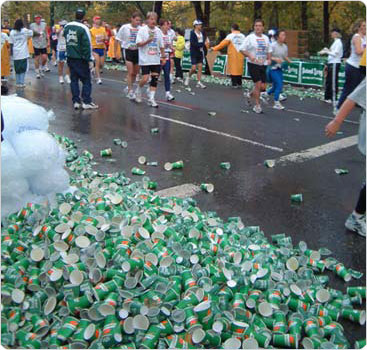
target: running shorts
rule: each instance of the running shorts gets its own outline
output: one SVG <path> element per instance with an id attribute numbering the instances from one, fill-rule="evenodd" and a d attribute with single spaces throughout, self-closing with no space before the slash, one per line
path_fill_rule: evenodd
<path id="1" fill-rule="evenodd" d="M 251 77 L 253 82 L 255 83 L 259 81 L 260 81 L 263 83 L 267 82 L 266 81 L 266 66 L 264 65 L 259 65 L 248 62 L 248 65 L 249 73 Z"/>
<path id="2" fill-rule="evenodd" d="M 125 60 L 134 64 L 138 64 L 139 60 L 139 55 L 138 50 L 125 49 Z"/>
<path id="3" fill-rule="evenodd" d="M 35 48 L 34 46 L 34 55 L 37 56 L 44 54 L 47 54 L 47 48 Z"/>
<path id="4" fill-rule="evenodd" d="M 95 49 L 94 47 L 93 52 L 97 54 L 101 57 L 105 56 L 104 55 L 104 51 L 105 53 L 104 49 L 96 48 Z"/>
<path id="5" fill-rule="evenodd" d="M 60 62 L 65 62 L 66 60 L 66 51 L 57 51 L 57 61 Z"/>
<path id="6" fill-rule="evenodd" d="M 190 54 L 191 60 L 191 64 L 194 65 L 198 64 L 203 63 L 204 57 L 203 52 L 199 51 L 200 52 L 191 52 Z"/>
<path id="7" fill-rule="evenodd" d="M 142 75 L 147 75 L 151 73 L 157 73 L 158 75 L 160 74 L 161 66 L 162 65 L 147 65 L 145 66 L 141 66 L 141 69 Z"/>

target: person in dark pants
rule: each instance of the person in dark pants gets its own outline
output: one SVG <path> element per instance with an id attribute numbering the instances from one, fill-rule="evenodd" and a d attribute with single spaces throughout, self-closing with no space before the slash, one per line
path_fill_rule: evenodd
<path id="1" fill-rule="evenodd" d="M 328 54 L 327 69 L 326 84 L 325 89 L 324 102 L 331 103 L 335 104 L 336 102 L 338 91 L 338 76 L 340 68 L 341 61 L 343 54 L 343 45 L 341 39 L 341 34 L 339 29 L 336 28 L 331 31 L 331 36 L 334 40 L 333 44 L 331 45 L 330 49 L 325 48 L 318 53 L 321 54 Z"/>
<path id="2" fill-rule="evenodd" d="M 66 45 L 67 61 L 70 71 L 72 99 L 75 110 L 81 107 L 84 109 L 96 109 L 99 107 L 92 102 L 91 95 L 92 88 L 91 83 L 91 70 L 93 70 L 93 60 L 90 34 L 89 30 L 82 22 L 83 18 L 85 14 L 84 10 L 77 9 L 76 14 L 76 21 L 73 21 L 67 24 L 64 29 L 64 36 L 66 40 Z M 81 102 L 79 86 L 79 80 L 83 83 L 82 91 L 82 104 Z"/>
<path id="3" fill-rule="evenodd" d="M 352 31 L 354 34 L 351 40 L 351 53 L 349 58 L 347 59 L 345 67 L 345 82 L 342 93 L 339 99 L 337 107 L 339 109 L 348 96 L 360 83 L 364 77 L 362 72 L 359 67 L 363 52 L 366 47 L 366 23 L 364 19 L 360 19 L 355 22 L 352 27 Z"/>
<path id="4" fill-rule="evenodd" d="M 174 49 L 175 47 L 174 53 L 175 55 L 174 60 L 176 73 L 175 76 L 177 81 L 183 82 L 183 73 L 181 64 L 181 60 L 182 60 L 185 47 L 184 31 L 180 28 L 176 28 L 176 40 L 174 43 Z"/>

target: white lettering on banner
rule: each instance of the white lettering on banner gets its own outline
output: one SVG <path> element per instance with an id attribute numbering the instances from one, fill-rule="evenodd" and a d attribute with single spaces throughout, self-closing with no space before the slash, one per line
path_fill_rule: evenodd
<path id="1" fill-rule="evenodd" d="M 308 74 L 316 76 L 322 77 L 323 71 L 320 69 L 316 68 L 312 68 L 308 69 L 304 67 L 302 67 L 302 74 Z"/>

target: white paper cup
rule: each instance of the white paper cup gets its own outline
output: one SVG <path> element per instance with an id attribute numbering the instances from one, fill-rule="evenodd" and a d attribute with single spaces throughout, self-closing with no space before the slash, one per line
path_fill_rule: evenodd
<path id="1" fill-rule="evenodd" d="M 242 348 L 243 349 L 257 349 L 259 348 L 257 340 L 253 338 L 248 338 L 244 340 L 243 339 Z"/>
<path id="2" fill-rule="evenodd" d="M 133 319 L 133 328 L 136 330 L 142 330 L 144 331 L 148 329 L 149 327 L 149 320 L 146 316 L 142 315 L 136 315 Z"/>
<path id="3" fill-rule="evenodd" d="M 299 265 L 298 260 L 294 257 L 292 257 L 288 259 L 286 263 L 286 266 L 288 270 L 295 271 L 298 269 Z"/>
<path id="4" fill-rule="evenodd" d="M 235 338 L 229 338 L 224 342 L 223 347 L 225 349 L 240 349 L 241 345 L 241 341 L 239 339 Z"/>
<path id="5" fill-rule="evenodd" d="M 45 254 L 43 249 L 39 248 L 33 248 L 30 254 L 31 259 L 36 262 L 37 262 L 41 261 L 44 257 Z"/>
<path id="6" fill-rule="evenodd" d="M 270 303 L 266 302 L 261 302 L 258 307 L 259 312 L 262 316 L 267 317 L 271 316 L 273 312 L 273 309 Z"/>
<path id="7" fill-rule="evenodd" d="M 76 246 L 83 249 L 89 247 L 91 242 L 90 241 L 88 237 L 84 236 L 78 236 L 75 241 Z"/>
<path id="8" fill-rule="evenodd" d="M 75 285 L 79 285 L 83 282 L 84 278 L 84 276 L 82 272 L 78 270 L 74 270 L 70 273 L 69 277 L 69 281 L 70 279 L 71 284 Z"/>
<path id="9" fill-rule="evenodd" d="M 11 292 L 11 297 L 12 301 L 18 304 L 22 303 L 25 297 L 25 293 L 22 290 L 18 289 L 13 289 L 12 294 Z"/>
<path id="10" fill-rule="evenodd" d="M 328 290 L 324 289 L 321 289 L 316 292 L 316 298 L 320 303 L 324 303 L 330 300 L 330 294 Z"/>
<path id="11" fill-rule="evenodd" d="M 53 312 L 56 306 L 57 302 L 57 301 L 56 297 L 52 296 L 48 298 L 44 306 L 44 315 L 48 315 Z"/>
<path id="12" fill-rule="evenodd" d="M 197 344 L 201 342 L 205 337 L 205 331 L 204 331 L 200 328 L 196 329 L 195 329 L 192 334 L 192 339 L 193 343 Z"/>

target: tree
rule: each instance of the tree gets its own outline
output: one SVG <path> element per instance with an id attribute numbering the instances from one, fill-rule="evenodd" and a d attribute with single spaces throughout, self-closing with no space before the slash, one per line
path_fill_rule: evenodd
<path id="1" fill-rule="evenodd" d="M 307 1 L 302 1 L 300 2 L 301 6 L 301 28 L 302 30 L 306 30 L 308 29 L 308 25 L 307 8 Z"/>
<path id="2" fill-rule="evenodd" d="M 161 18 L 162 10 L 163 1 L 155 1 L 154 4 L 154 12 L 156 12 L 158 16 L 158 22 L 160 18 Z"/>
<path id="3" fill-rule="evenodd" d="M 261 19 L 262 17 L 262 4 L 264 4 L 260 1 L 254 1 L 254 18 L 253 16 L 254 21 L 257 19 Z"/>
<path id="4" fill-rule="evenodd" d="M 205 27 L 209 27 L 210 25 L 211 1 L 204 1 L 204 12 L 201 5 L 201 1 L 192 1 L 192 5 L 194 6 L 196 17 L 196 19 L 202 20 L 204 28 Z"/>
<path id="5" fill-rule="evenodd" d="M 193 5 L 195 10 L 196 18 L 202 21 L 204 20 L 204 16 L 203 11 L 201 7 L 201 2 L 199 1 L 192 1 L 192 5 Z"/>
<path id="6" fill-rule="evenodd" d="M 330 2 L 327 1 L 323 2 L 323 40 L 325 45 L 327 45 L 329 41 L 329 3 Z"/>
<path id="7" fill-rule="evenodd" d="M 204 23 L 205 27 L 209 27 L 210 25 L 210 18 L 211 2 L 209 1 L 205 1 L 204 4 Z"/>
<path id="8" fill-rule="evenodd" d="M 278 4 L 279 3 L 275 1 L 273 2 L 272 3 L 272 10 L 269 14 L 268 19 L 268 24 L 269 28 L 279 28 L 279 13 L 278 8 L 279 10 Z"/>

